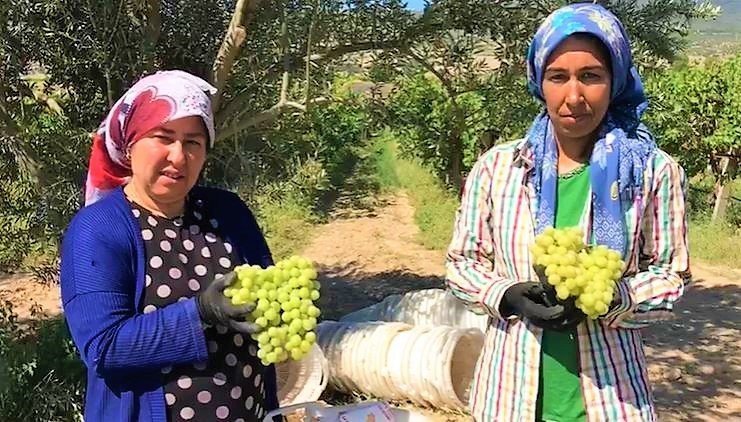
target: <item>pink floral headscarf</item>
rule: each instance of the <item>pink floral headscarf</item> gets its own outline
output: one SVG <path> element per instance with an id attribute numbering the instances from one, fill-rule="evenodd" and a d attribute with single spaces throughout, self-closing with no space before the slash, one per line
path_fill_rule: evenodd
<path id="1" fill-rule="evenodd" d="M 215 134 L 210 95 L 214 94 L 218 90 L 202 79 L 183 71 L 174 70 L 159 72 L 141 79 L 118 100 L 98 129 L 94 137 L 87 178 L 85 196 L 85 206 L 89 205 L 99 200 L 112 190 L 127 183 L 131 176 L 131 164 L 127 155 L 127 149 L 150 131 L 167 122 L 185 117 L 196 116 L 201 117 L 208 132 L 210 147 L 214 144 Z"/>

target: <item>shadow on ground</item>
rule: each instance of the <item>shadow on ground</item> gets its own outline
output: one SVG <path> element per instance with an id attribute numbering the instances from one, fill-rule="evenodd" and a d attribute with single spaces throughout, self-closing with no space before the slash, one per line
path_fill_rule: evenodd
<path id="1" fill-rule="evenodd" d="M 651 367 L 650 375 L 653 383 L 655 397 L 661 420 L 682 421 L 741 419 L 741 392 L 738 385 L 741 380 L 741 287 L 732 284 L 709 287 L 704 287 L 700 279 L 687 293 L 675 311 L 678 319 L 650 327 L 645 331 L 644 338 L 647 348 L 647 357 Z"/>
<path id="2" fill-rule="evenodd" d="M 741 378 L 741 288 L 734 284 L 705 287 L 702 280 L 698 280 L 688 291 L 675 310 L 677 318 L 645 329 L 644 334 L 649 369 L 660 421 L 741 420 L 741 394 L 738 384 Z M 445 287 L 442 277 L 423 276 L 403 271 L 376 273 L 366 273 L 352 264 L 342 268 L 321 268 L 323 319 L 336 320 L 348 313 L 381 301 L 386 296 L 416 290 Z"/>
<path id="3" fill-rule="evenodd" d="M 432 276 L 421 276 L 407 271 L 393 271 L 377 273 L 366 273 L 350 264 L 341 268 L 321 267 L 319 278 L 322 285 L 322 296 L 320 300 L 320 306 L 323 311 L 322 319 L 335 320 L 346 314 L 381 301 L 387 296 L 395 294 L 401 294 L 411 291 L 433 288 L 444 288 L 444 278 Z"/>

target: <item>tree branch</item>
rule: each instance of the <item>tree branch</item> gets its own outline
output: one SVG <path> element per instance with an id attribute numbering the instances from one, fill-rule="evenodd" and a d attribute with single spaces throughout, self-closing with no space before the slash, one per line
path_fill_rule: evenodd
<path id="1" fill-rule="evenodd" d="M 213 101 L 213 106 L 214 110 L 218 110 L 225 86 L 234 63 L 240 53 L 242 45 L 246 38 L 246 27 L 254 17 L 256 9 L 259 4 L 262 0 L 238 0 L 228 28 L 221 46 L 218 52 L 212 68 L 212 83 L 218 90 Z"/>
<path id="2" fill-rule="evenodd" d="M 387 40 L 378 42 L 374 41 L 365 41 L 356 43 L 344 44 L 329 48 L 319 53 L 316 53 L 309 56 L 296 55 L 292 56 L 292 61 L 295 62 L 308 60 L 309 61 L 319 62 L 326 61 L 343 56 L 343 55 L 361 51 L 398 49 L 408 44 L 408 40 L 405 38 L 399 39 Z"/>
<path id="3" fill-rule="evenodd" d="M 410 49 L 404 49 L 404 53 L 416 61 L 427 70 L 438 78 L 450 97 L 452 102 L 456 105 L 457 92 L 448 78 L 447 78 L 438 70 L 430 63 L 415 53 Z"/>
<path id="4" fill-rule="evenodd" d="M 226 139 L 250 128 L 275 119 L 281 115 L 287 108 L 293 108 L 302 112 L 306 112 L 307 106 L 325 103 L 330 100 L 324 97 L 317 97 L 303 104 L 292 101 L 279 102 L 268 109 L 257 113 L 245 119 L 242 119 L 228 127 L 223 129 L 217 135 L 217 139 Z"/>

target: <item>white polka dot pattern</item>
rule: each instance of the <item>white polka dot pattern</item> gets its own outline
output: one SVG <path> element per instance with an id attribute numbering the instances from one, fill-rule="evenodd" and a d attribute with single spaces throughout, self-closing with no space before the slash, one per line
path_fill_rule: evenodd
<path id="1" fill-rule="evenodd" d="M 208 359 L 202 362 L 160 368 L 169 421 L 227 420 L 243 422 L 257 420 L 265 408 L 265 398 L 259 391 L 264 388 L 262 372 L 264 368 L 256 357 L 257 350 L 249 337 L 232 331 L 225 324 L 201 324 L 206 340 Z M 208 212 L 199 212 L 197 217 L 192 210 L 182 218 L 170 219 L 153 215 L 144 209 L 131 210 L 138 222 L 145 247 L 146 258 L 143 312 L 150 313 L 176 303 L 186 301 L 214 280 L 218 279 L 241 263 L 233 254 L 235 247 L 230 243 L 223 241 L 222 224 Z"/>

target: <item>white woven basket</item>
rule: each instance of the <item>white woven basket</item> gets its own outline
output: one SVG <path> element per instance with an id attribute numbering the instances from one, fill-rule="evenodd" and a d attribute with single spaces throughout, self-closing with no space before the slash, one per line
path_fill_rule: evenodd
<path id="1" fill-rule="evenodd" d="M 417 326 L 436 326 L 445 325 L 462 328 L 476 328 L 485 333 L 488 323 L 488 317 L 484 315 L 479 315 L 469 311 L 463 303 L 448 291 L 441 289 L 427 289 L 407 293 L 402 296 L 398 295 L 392 295 L 385 298 L 381 302 L 348 314 L 341 318 L 340 322 L 365 322 L 374 321 L 401 322 Z"/>
<path id="2" fill-rule="evenodd" d="M 342 322 L 322 322 L 317 329 L 319 346 L 323 348 L 329 367 L 329 382 L 335 389 L 348 393 L 361 393 L 384 399 L 397 400 L 407 400 L 420 405 L 462 411 L 467 406 L 469 390 L 476 363 L 484 343 L 484 333 L 478 329 L 465 329 L 447 326 L 423 326 L 417 327 L 401 323 L 371 322 L 360 323 Z"/>
<path id="3" fill-rule="evenodd" d="M 326 388 L 329 377 L 328 363 L 319 345 L 314 344 L 309 353 L 301 361 L 288 360 L 276 365 L 278 396 L 279 403 L 281 407 L 299 403 L 316 401 Z"/>

